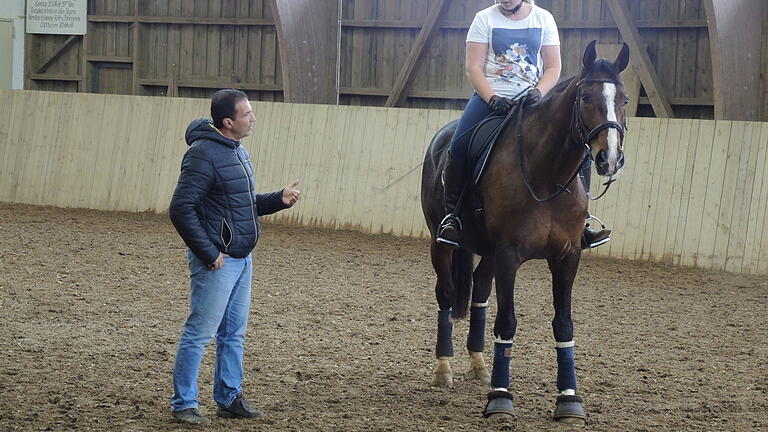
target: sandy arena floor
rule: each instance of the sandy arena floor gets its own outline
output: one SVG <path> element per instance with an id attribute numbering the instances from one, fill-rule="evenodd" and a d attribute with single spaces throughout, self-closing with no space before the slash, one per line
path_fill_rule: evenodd
<path id="1" fill-rule="evenodd" d="M 518 417 L 508 422 L 489 422 L 480 416 L 487 388 L 463 376 L 469 362 L 463 348 L 467 321 L 455 325 L 454 389 L 430 388 L 435 322 L 434 280 L 426 241 L 269 225 L 255 253 L 254 297 L 246 351 L 246 395 L 269 416 L 258 421 L 212 419 L 212 431 L 468 431 L 487 430 L 552 431 L 571 430 L 548 420 L 554 405 L 555 358 L 550 323 L 552 314 L 549 275 L 543 262 L 527 263 L 521 271 L 516 295 L 519 324 L 511 373 Z M 0 431 L 164 431 L 184 429 L 170 421 L 168 404 L 176 343 L 187 309 L 187 275 L 183 244 L 164 215 L 115 213 L 0 204 Z M 745 431 L 768 430 L 768 279 L 585 257 L 577 279 L 574 295 L 579 390 L 588 413 L 587 431 Z M 216 409 L 211 397 L 213 351 L 205 355 L 201 378 L 202 411 L 212 415 Z"/>

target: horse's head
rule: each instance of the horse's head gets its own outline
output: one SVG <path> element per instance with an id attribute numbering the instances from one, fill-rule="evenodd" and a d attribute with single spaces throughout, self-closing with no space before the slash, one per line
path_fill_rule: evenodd
<path id="1" fill-rule="evenodd" d="M 624 165 L 623 141 L 626 127 L 625 108 L 628 100 L 620 74 L 627 66 L 629 61 L 629 48 L 625 43 L 614 62 L 597 58 L 594 40 L 587 47 L 584 54 L 582 69 L 577 78 L 577 97 L 574 107 L 574 117 L 576 132 L 584 144 L 588 146 L 599 175 L 611 177 L 616 175 Z"/>

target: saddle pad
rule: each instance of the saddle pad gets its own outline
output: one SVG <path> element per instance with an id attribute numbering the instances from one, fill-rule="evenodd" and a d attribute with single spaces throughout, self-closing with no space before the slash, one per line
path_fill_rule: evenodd
<path id="1" fill-rule="evenodd" d="M 505 116 L 489 116 L 480 122 L 476 127 L 470 139 L 468 155 L 468 165 L 472 167 L 472 176 L 473 184 L 478 184 L 482 175 L 491 151 L 501 129 Z"/>

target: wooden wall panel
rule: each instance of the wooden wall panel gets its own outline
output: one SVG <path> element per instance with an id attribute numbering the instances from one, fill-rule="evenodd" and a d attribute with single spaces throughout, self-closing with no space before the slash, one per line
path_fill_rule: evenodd
<path id="1" fill-rule="evenodd" d="M 283 70 L 270 0 L 94 0 L 89 2 L 87 49 L 83 50 L 80 38 L 56 60 L 44 74 L 33 73 L 68 37 L 57 35 L 27 35 L 26 89 L 66 91 L 91 91 L 91 63 L 99 61 L 117 60 L 133 67 L 131 87 L 135 94 L 165 96 L 172 74 L 176 79 L 181 97 L 208 97 L 217 87 L 234 86 L 245 88 L 253 100 L 282 101 Z M 340 45 L 340 104 L 383 106 L 431 5 L 430 0 L 342 0 L 342 25 Z M 677 116 L 693 118 L 713 118 L 713 84 L 709 37 L 703 0 L 654 0 L 646 2 L 627 2 Z M 426 48 L 424 58 L 417 64 L 406 95 L 405 107 L 460 109 L 472 91 L 464 75 L 464 38 L 475 12 L 491 4 L 490 0 L 451 1 L 432 44 Z M 611 44 L 622 42 L 605 0 L 539 0 L 537 4 L 551 11 L 559 23 L 564 63 L 563 76 L 570 76 L 578 71 L 582 51 L 590 40 Z M 768 119 L 768 89 L 763 78 L 752 91 L 759 96 L 759 119 Z M 768 67 L 768 32 L 763 28 L 762 33 L 763 71 Z M 646 97 L 640 97 L 639 116 L 653 115 Z M 123 88 L 103 88 L 98 91 L 113 93 L 125 92 Z M 768 21 L 768 8 L 763 7 L 763 22 Z M 332 88 L 336 82 L 326 82 L 325 87 Z"/>
<path id="2" fill-rule="evenodd" d="M 428 2 L 397 0 L 343 0 L 342 5 L 341 74 L 340 103 L 356 105 L 381 105 L 380 99 L 385 99 L 391 87 L 389 70 L 401 67 L 428 8 Z M 706 19 L 700 0 L 654 0 L 640 4 L 628 2 L 632 16 L 639 25 L 650 56 L 661 77 L 662 86 L 671 98 L 676 114 L 683 117 L 712 118 L 713 110 L 711 67 Z M 471 91 L 464 74 L 464 43 L 466 32 L 475 12 L 490 5 L 491 0 L 452 2 L 429 52 L 414 71 L 413 85 L 403 106 L 413 107 L 457 109 L 462 107 Z M 538 0 L 538 5 L 552 12 L 560 26 L 561 48 L 563 59 L 563 76 L 571 76 L 578 72 L 584 47 L 592 40 L 607 44 L 622 43 L 605 0 Z M 642 116 L 654 116 L 644 96 L 638 111 Z M 393 51 L 388 44 L 391 39 L 397 40 Z"/>
<path id="3" fill-rule="evenodd" d="M 629 132 L 625 145 L 627 166 L 605 197 L 590 204 L 590 211 L 604 220 L 614 231 L 612 242 L 587 253 L 602 256 L 768 275 L 768 232 L 765 228 L 768 205 L 768 123 L 701 120 L 629 118 Z M 177 178 L 181 159 L 187 147 L 182 133 L 191 119 L 207 116 L 209 101 L 197 98 L 146 98 L 131 96 L 0 90 L 0 201 L 7 202 L 127 211 L 166 211 Z M 276 190 L 296 178 L 300 179 L 303 199 L 295 209 L 268 217 L 272 220 L 300 225 L 417 237 L 428 236 L 420 207 L 420 174 L 424 151 L 436 130 L 460 114 L 456 110 L 336 106 L 261 102 L 253 101 L 257 122 L 253 136 L 243 140 L 254 164 L 259 191 Z M 600 191 L 600 179 L 594 176 L 593 193 Z M 52 121 L 41 123 L 34 120 L 42 116 Z"/>
<path id="4" fill-rule="evenodd" d="M 60 46 L 67 36 L 55 35 L 27 35 L 27 89 L 73 91 L 78 89 L 69 83 L 83 81 L 79 91 L 96 91 L 102 93 L 125 93 L 127 87 L 131 93 L 143 95 L 166 95 L 171 75 L 175 76 L 180 96 L 207 97 L 222 86 L 244 88 L 254 100 L 282 100 L 281 91 L 282 83 L 277 41 L 271 10 L 262 0 L 164 0 L 160 1 L 138 0 L 93 0 L 88 5 L 89 20 L 84 51 L 79 40 L 54 61 L 44 75 L 33 72 Z M 130 80 L 99 77 L 98 87 L 93 85 L 95 77 L 91 68 L 104 62 L 117 62 L 129 70 Z"/>

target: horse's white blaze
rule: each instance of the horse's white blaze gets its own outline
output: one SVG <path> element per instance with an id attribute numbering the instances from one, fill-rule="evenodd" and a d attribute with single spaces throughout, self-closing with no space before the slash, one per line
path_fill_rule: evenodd
<path id="1" fill-rule="evenodd" d="M 607 131 L 608 151 L 607 158 L 611 172 L 615 169 L 618 158 L 619 135 L 617 130 L 613 128 L 608 128 Z M 603 87 L 603 95 L 604 95 L 607 112 L 607 120 L 609 121 L 618 122 L 616 115 L 615 103 L 616 89 L 616 85 L 612 83 L 605 83 Z"/>

